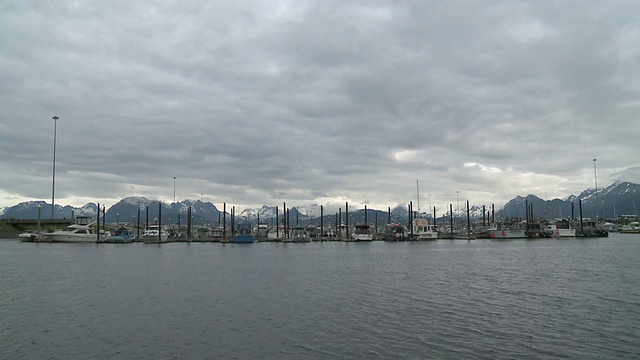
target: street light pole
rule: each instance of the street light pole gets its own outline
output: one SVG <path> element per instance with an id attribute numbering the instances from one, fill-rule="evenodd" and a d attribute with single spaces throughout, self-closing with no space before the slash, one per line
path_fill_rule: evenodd
<path id="1" fill-rule="evenodd" d="M 176 183 L 176 178 L 174 175 L 173 180 L 173 204 L 174 218 L 176 214 L 176 193 L 175 189 Z"/>
<path id="2" fill-rule="evenodd" d="M 594 166 L 594 172 L 595 190 L 595 195 L 594 193 L 595 199 L 595 204 L 596 222 L 598 213 L 597 208 L 598 204 L 597 193 L 598 189 L 597 184 L 597 159 L 594 158 L 593 160 Z"/>
<path id="3" fill-rule="evenodd" d="M 53 167 L 52 190 L 51 219 L 54 219 L 55 199 L 55 176 L 56 152 L 56 148 L 57 126 L 57 120 L 60 118 L 56 116 L 52 117 L 54 121 L 54 134 L 53 155 Z"/>

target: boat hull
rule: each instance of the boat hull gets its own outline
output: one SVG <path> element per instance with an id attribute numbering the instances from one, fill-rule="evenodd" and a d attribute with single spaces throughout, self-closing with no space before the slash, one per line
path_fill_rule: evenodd
<path id="1" fill-rule="evenodd" d="M 114 236 L 110 236 L 104 241 L 107 243 L 131 243 L 134 241 L 135 237 L 128 237 Z"/>
<path id="2" fill-rule="evenodd" d="M 55 243 L 94 243 L 98 241 L 97 237 L 94 233 L 93 235 L 84 236 L 64 235 L 47 235 L 46 237 L 50 242 Z"/>
<path id="3" fill-rule="evenodd" d="M 479 239 L 516 239 L 525 238 L 525 234 L 524 230 L 510 230 L 489 230 L 473 235 Z"/>
<path id="4" fill-rule="evenodd" d="M 234 235 L 232 241 L 235 243 L 253 243 L 255 240 L 254 235 L 244 235 L 240 234 L 242 235 Z"/>

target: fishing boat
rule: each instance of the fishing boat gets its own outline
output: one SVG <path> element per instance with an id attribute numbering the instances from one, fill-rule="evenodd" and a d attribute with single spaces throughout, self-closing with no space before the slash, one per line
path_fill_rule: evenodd
<path id="1" fill-rule="evenodd" d="M 397 223 L 389 224 L 384 225 L 382 230 L 381 237 L 382 241 L 404 241 L 408 240 L 407 235 L 407 230 L 405 226 Z"/>
<path id="2" fill-rule="evenodd" d="M 149 225 L 148 229 L 145 229 L 142 236 L 145 243 L 167 242 L 169 235 L 165 228 L 158 225 Z"/>
<path id="3" fill-rule="evenodd" d="M 114 231 L 114 234 L 107 236 L 105 242 L 110 243 L 132 243 L 136 238 L 135 232 L 131 229 L 128 229 L 124 227 L 120 227 Z"/>
<path id="4" fill-rule="evenodd" d="M 576 235 L 576 230 L 573 228 L 569 226 L 562 226 L 565 224 L 561 224 L 555 223 L 554 224 L 550 224 L 545 227 L 545 232 L 549 233 L 551 237 L 575 237 Z"/>
<path id="5" fill-rule="evenodd" d="M 298 225 L 299 226 L 295 226 L 292 230 L 291 237 L 291 241 L 294 242 L 310 242 L 310 238 L 307 236 L 306 229 L 304 226 Z"/>
<path id="6" fill-rule="evenodd" d="M 353 232 L 352 238 L 353 236 L 353 241 L 371 241 L 373 240 L 373 236 L 371 232 L 371 226 L 367 224 L 356 224 L 354 234 Z"/>
<path id="7" fill-rule="evenodd" d="M 246 224 L 238 226 L 238 227 L 232 238 L 232 242 L 237 243 L 253 243 L 255 239 L 254 235 L 252 231 L 251 227 Z"/>
<path id="8" fill-rule="evenodd" d="M 501 228 L 493 226 L 489 227 L 478 227 L 474 228 L 473 232 L 474 236 L 478 239 L 512 239 L 525 238 L 525 234 L 524 230 L 507 228 Z"/>
<path id="9" fill-rule="evenodd" d="M 319 236 L 320 229 L 317 226 L 310 224 L 305 227 L 306 237 L 311 241 L 316 241 Z"/>
<path id="10" fill-rule="evenodd" d="M 424 218 L 418 218 L 413 221 L 412 227 L 413 235 L 415 240 L 422 241 L 429 241 L 438 239 L 438 232 L 435 226 L 429 224 L 428 220 Z"/>
<path id="11" fill-rule="evenodd" d="M 215 241 L 219 242 L 224 240 L 225 232 L 225 227 L 222 225 L 218 225 L 218 226 L 211 230 L 211 238 Z"/>
<path id="12" fill-rule="evenodd" d="M 588 219 L 579 220 L 579 224 L 576 230 L 576 237 L 608 237 L 609 233 L 598 225 L 596 220 Z"/>
<path id="13" fill-rule="evenodd" d="M 85 216 L 78 216 L 75 223 L 62 230 L 46 233 L 43 236 L 46 241 L 64 243 L 93 243 L 104 239 L 104 235 L 99 237 L 93 230 L 93 225 L 97 222 L 91 221 L 91 217 Z"/>
<path id="14" fill-rule="evenodd" d="M 552 233 L 543 226 L 543 224 L 539 222 L 532 222 L 527 225 L 526 224 L 526 228 L 524 232 L 526 238 L 548 238 L 552 236 Z"/>
<path id="15" fill-rule="evenodd" d="M 269 232 L 269 227 L 267 223 L 265 222 L 259 222 L 257 226 L 256 226 L 254 230 L 255 238 L 260 239 L 264 239 L 268 238 Z"/>

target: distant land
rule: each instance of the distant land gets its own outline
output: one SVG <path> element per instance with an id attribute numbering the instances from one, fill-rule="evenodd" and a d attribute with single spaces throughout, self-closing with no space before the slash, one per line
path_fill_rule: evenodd
<path id="1" fill-rule="evenodd" d="M 521 218 L 525 217 L 525 202 L 533 208 L 534 218 L 563 218 L 579 216 L 579 203 L 581 199 L 583 217 L 615 218 L 624 215 L 638 215 L 637 207 L 640 203 L 640 184 L 628 182 L 615 182 L 604 189 L 587 189 L 577 195 L 570 195 L 563 199 L 544 200 L 535 195 L 517 196 L 501 206 L 494 205 L 496 219 L 511 217 Z M 186 217 L 190 206 L 194 224 L 209 224 L 216 225 L 222 217 L 222 210 L 212 203 L 198 200 L 186 200 L 172 204 L 142 197 L 127 197 L 106 210 L 105 220 L 110 223 L 121 222 L 136 223 L 139 215 L 141 224 L 145 222 L 147 207 L 149 215 L 149 223 L 157 219 L 159 203 L 162 207 L 162 220 L 164 224 L 179 223 L 186 224 Z M 41 218 L 49 218 L 52 206 L 44 201 L 29 201 L 0 210 L 0 219 L 36 219 L 39 206 L 41 210 Z M 313 204 L 290 208 L 289 220 L 292 225 L 298 222 L 305 224 L 319 222 L 320 205 Z M 254 209 L 245 209 L 237 215 L 237 219 L 255 222 L 259 219 L 272 223 L 276 215 L 276 205 L 265 205 Z M 76 216 L 91 216 L 95 219 L 97 204 L 89 203 L 79 208 L 78 207 L 55 205 L 55 218 L 60 219 Z M 389 215 L 388 209 L 367 209 L 367 222 L 373 223 L 376 219 L 380 222 L 387 222 Z M 391 210 L 392 221 L 408 221 L 408 199 L 407 204 L 394 206 Z M 340 210 L 336 206 L 324 208 L 325 221 L 330 224 L 334 221 L 339 210 L 344 217 L 345 209 L 343 204 Z M 363 223 L 365 215 L 364 209 L 349 208 L 350 221 Z M 470 207 L 470 216 L 474 219 L 483 219 L 483 204 Z M 438 209 L 435 214 L 438 219 L 449 216 L 448 209 Z M 484 204 L 485 208 L 484 216 L 489 216 L 493 204 Z M 283 217 L 282 204 L 278 204 L 279 219 Z M 227 205 L 226 216 L 230 219 L 231 205 Z M 460 208 L 460 217 L 467 217 Z M 433 216 L 432 209 L 426 213 Z"/>

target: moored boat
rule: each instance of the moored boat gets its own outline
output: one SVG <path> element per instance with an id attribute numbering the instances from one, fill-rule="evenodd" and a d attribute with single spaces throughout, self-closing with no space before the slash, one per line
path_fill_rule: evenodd
<path id="1" fill-rule="evenodd" d="M 413 233 L 414 239 L 419 241 L 423 241 L 438 240 L 438 232 L 434 225 L 430 225 L 427 219 L 422 218 L 418 218 L 413 221 Z"/>
<path id="2" fill-rule="evenodd" d="M 608 237 L 609 233 L 605 230 L 600 227 L 595 220 L 589 219 L 582 219 L 578 224 L 576 231 L 576 237 Z"/>
<path id="3" fill-rule="evenodd" d="M 254 235 L 250 226 L 246 225 L 240 225 L 237 229 L 235 233 L 232 238 L 232 242 L 237 243 L 253 243 L 255 239 Z"/>
<path id="4" fill-rule="evenodd" d="M 105 242 L 110 243 L 130 243 L 135 241 L 136 237 L 135 233 L 132 229 L 128 229 L 124 227 L 120 227 L 114 231 L 114 234 L 107 236 Z"/>
<path id="5" fill-rule="evenodd" d="M 373 235 L 371 232 L 371 226 L 367 224 L 358 224 L 355 226 L 355 230 L 352 236 L 354 242 L 355 241 L 372 241 L 373 239 Z"/>
<path id="6" fill-rule="evenodd" d="M 149 227 L 144 231 L 142 236 L 145 243 L 150 243 L 165 242 L 169 239 L 169 235 L 165 228 L 158 225 L 149 225 Z"/>
<path id="7" fill-rule="evenodd" d="M 39 238 L 40 234 L 35 230 L 26 230 L 21 233 L 17 236 L 19 237 L 21 242 L 31 242 Z"/>
<path id="8" fill-rule="evenodd" d="M 547 232 L 552 237 L 575 237 L 576 235 L 576 230 L 572 228 L 559 227 L 561 226 L 557 224 L 550 224 L 545 227 L 545 232 Z"/>
<path id="9" fill-rule="evenodd" d="M 625 225 L 624 225 L 619 229 L 619 233 L 623 233 L 630 234 L 628 233 L 635 234 L 640 233 L 640 222 L 630 222 L 629 224 Z"/>
<path id="10" fill-rule="evenodd" d="M 407 230 L 405 226 L 398 223 L 394 223 L 392 224 L 388 224 L 384 225 L 382 231 L 381 235 L 381 239 L 385 241 L 404 241 L 408 240 L 407 235 Z"/>
<path id="11" fill-rule="evenodd" d="M 515 229 L 498 227 L 494 226 L 485 226 L 483 227 L 478 227 L 474 228 L 473 235 L 478 239 L 520 239 L 525 238 L 525 234 L 524 230 L 520 229 Z"/>
<path id="12" fill-rule="evenodd" d="M 291 236 L 291 241 L 294 242 L 310 242 L 310 238 L 307 236 L 306 229 L 304 226 L 298 225 L 300 226 L 296 226 L 292 229 Z"/>
<path id="13" fill-rule="evenodd" d="M 94 243 L 104 239 L 103 234 L 99 237 L 93 230 L 93 226 L 97 222 L 91 221 L 91 217 L 85 216 L 78 216 L 75 223 L 62 230 L 46 233 L 42 236 L 46 241 L 64 243 Z"/>
<path id="14" fill-rule="evenodd" d="M 265 239 L 269 237 L 269 227 L 267 223 L 265 222 L 259 222 L 254 230 L 254 237 L 258 239 Z"/>

